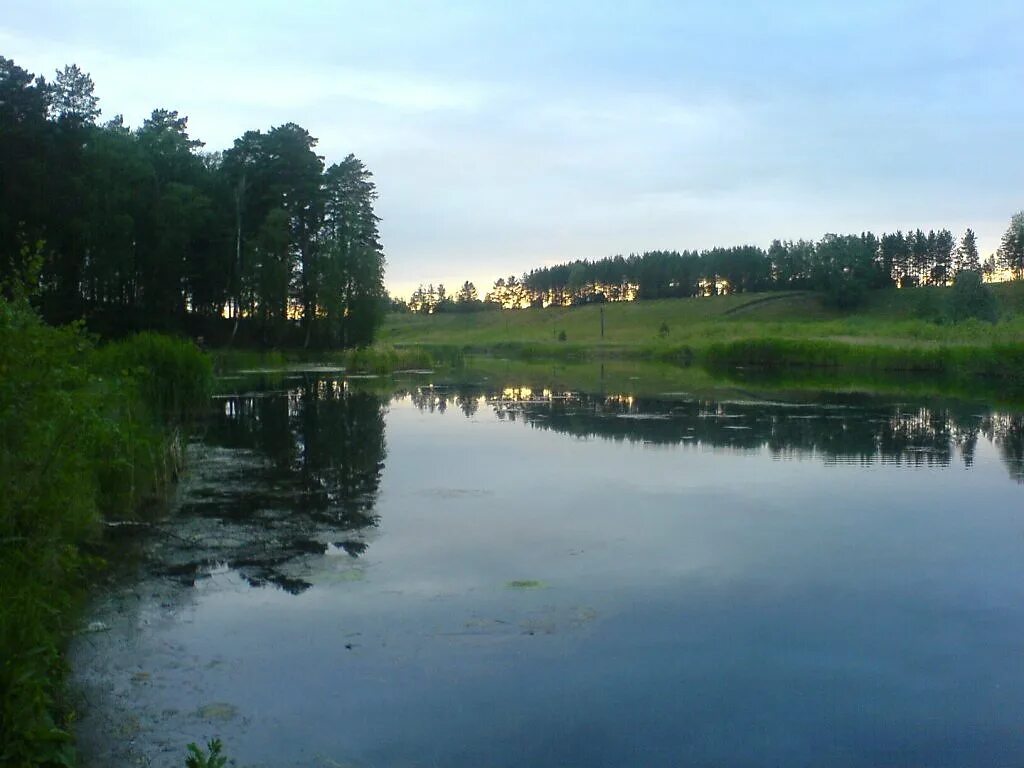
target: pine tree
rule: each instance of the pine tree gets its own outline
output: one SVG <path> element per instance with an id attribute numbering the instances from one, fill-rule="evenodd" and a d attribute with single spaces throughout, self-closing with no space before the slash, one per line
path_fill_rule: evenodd
<path id="1" fill-rule="evenodd" d="M 77 65 L 73 64 L 57 71 L 54 82 L 51 86 L 51 112 L 56 118 L 82 124 L 92 124 L 99 115 L 98 99 L 94 94 L 94 83 L 90 75 L 82 70 Z"/>
<path id="2" fill-rule="evenodd" d="M 1014 279 L 1021 279 L 1024 275 L 1024 210 L 1013 215 L 1010 223 L 1002 238 L 1001 244 L 997 254 L 998 266 L 1011 272 Z"/>
<path id="3" fill-rule="evenodd" d="M 957 263 L 956 270 L 958 273 L 962 271 L 981 271 L 981 266 L 976 241 L 976 236 L 972 229 L 968 228 L 964 234 L 957 252 Z"/>

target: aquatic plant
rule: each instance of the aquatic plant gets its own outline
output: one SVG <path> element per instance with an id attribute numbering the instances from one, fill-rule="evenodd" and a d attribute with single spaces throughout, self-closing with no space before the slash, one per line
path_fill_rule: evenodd
<path id="1" fill-rule="evenodd" d="M 186 768 L 224 768 L 227 763 L 227 758 L 221 754 L 222 746 L 220 739 L 215 738 L 208 742 L 206 751 L 199 747 L 193 742 L 187 746 Z"/>

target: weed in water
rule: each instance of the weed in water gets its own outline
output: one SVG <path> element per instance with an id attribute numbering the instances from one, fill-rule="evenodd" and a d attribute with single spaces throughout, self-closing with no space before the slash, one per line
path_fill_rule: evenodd
<path id="1" fill-rule="evenodd" d="M 206 751 L 191 742 L 187 747 L 186 768 L 224 768 L 227 763 L 227 758 L 221 754 L 222 748 L 222 743 L 219 739 L 215 738 L 208 742 Z"/>

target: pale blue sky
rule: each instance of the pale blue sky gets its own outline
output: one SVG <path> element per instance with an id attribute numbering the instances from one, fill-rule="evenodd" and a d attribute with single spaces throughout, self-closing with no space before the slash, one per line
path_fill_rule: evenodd
<path id="1" fill-rule="evenodd" d="M 484 290 L 495 277 L 547 263 L 661 248 L 696 248 L 843 232 L 918 227 L 975 228 L 985 256 L 994 249 L 1010 215 L 1024 206 L 1024 45 L 1024 2 L 1000 2 L 544 2 L 492 3 L 185 2 L 6 0 L 0 19 L 0 53 L 44 76 L 71 61 L 92 72 L 106 117 L 119 111 L 135 126 L 156 106 L 187 113 L 193 135 L 222 150 L 244 131 L 294 121 L 309 129 L 329 163 L 352 151 L 369 165 L 378 183 L 389 288 L 405 295 L 419 282 L 459 283 L 468 277 Z"/>

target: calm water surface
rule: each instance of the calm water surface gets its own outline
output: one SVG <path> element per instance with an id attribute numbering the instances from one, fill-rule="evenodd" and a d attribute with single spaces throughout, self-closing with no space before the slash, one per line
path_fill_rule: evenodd
<path id="1" fill-rule="evenodd" d="M 1024 754 L 1024 417 L 975 405 L 831 395 L 626 396 L 415 384 L 385 395 L 356 382 L 306 376 L 218 398 L 169 516 L 143 543 L 143 573 L 101 602 L 74 651 L 75 677 L 86 703 L 80 741 L 93 764 L 182 765 L 185 743 L 220 735 L 238 764 L 265 766 L 971 766 L 1021 765 Z"/>

